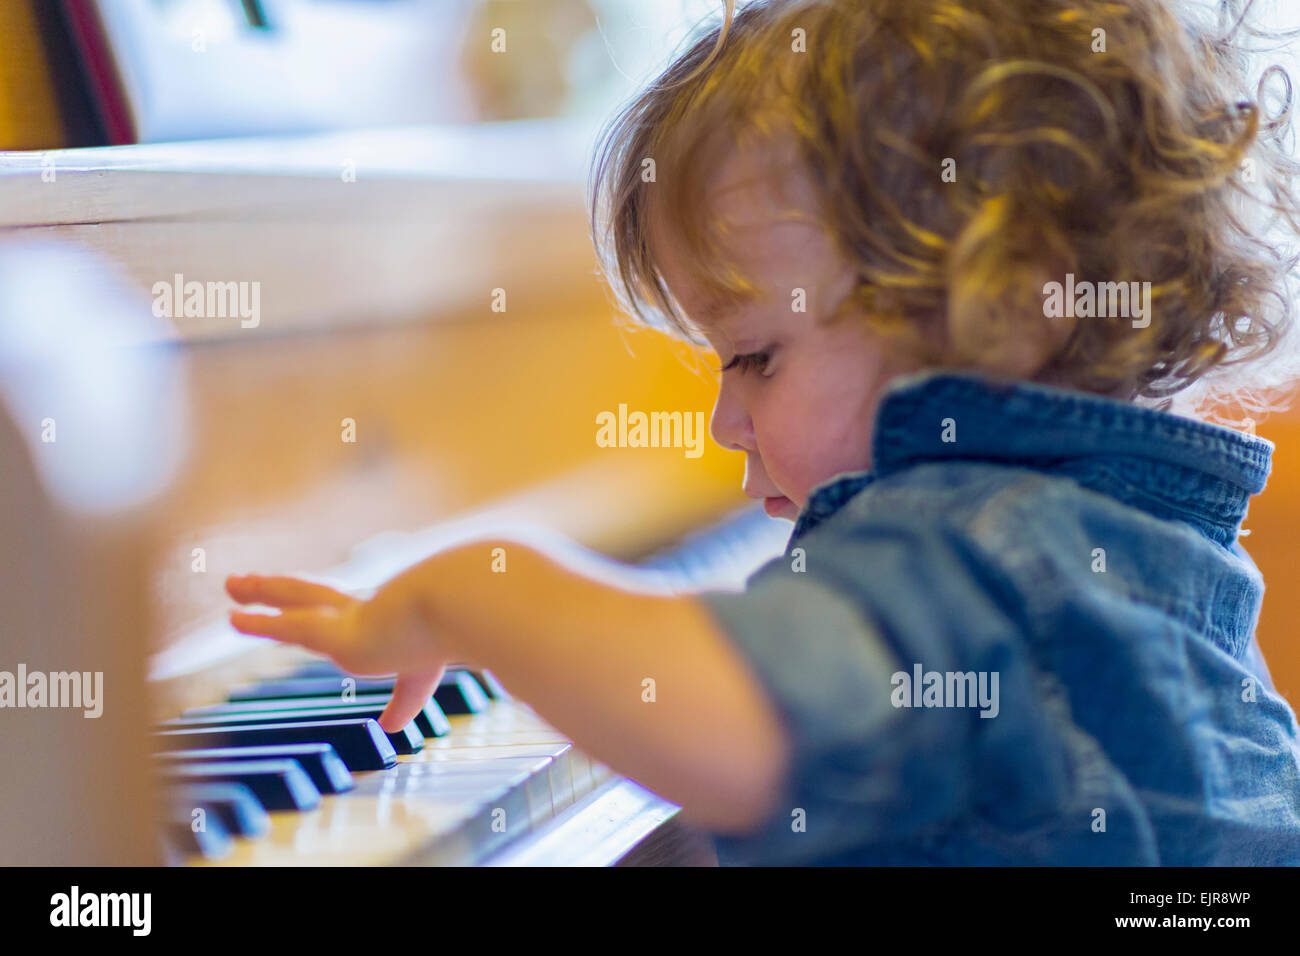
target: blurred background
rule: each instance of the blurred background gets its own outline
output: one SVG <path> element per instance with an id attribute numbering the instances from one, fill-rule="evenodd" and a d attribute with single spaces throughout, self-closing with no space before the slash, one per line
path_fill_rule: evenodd
<path id="1" fill-rule="evenodd" d="M 666 64 L 671 50 L 702 22 L 722 10 L 721 0 L 108 0 L 6 0 L 0 7 L 7 52 L 0 74 L 0 131 L 7 149 L 85 146 L 423 123 L 469 123 L 568 116 L 595 125 L 623 98 Z"/>

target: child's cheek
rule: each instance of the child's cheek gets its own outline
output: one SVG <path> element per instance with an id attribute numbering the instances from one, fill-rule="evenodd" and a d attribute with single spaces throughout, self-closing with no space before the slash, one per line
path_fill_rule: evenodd
<path id="1" fill-rule="evenodd" d="M 798 396 L 793 396 L 788 403 L 772 407 L 764 419 L 762 431 L 756 431 L 764 471 L 772 483 L 785 495 L 802 506 L 808 491 L 816 482 L 812 480 L 819 468 L 818 429 L 817 422 L 804 414 L 798 404 Z"/>

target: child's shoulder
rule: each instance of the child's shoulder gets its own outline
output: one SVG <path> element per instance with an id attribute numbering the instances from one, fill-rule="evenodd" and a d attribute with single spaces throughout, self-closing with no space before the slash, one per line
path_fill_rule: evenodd
<path id="1" fill-rule="evenodd" d="M 1084 486 L 1073 476 L 987 461 L 949 460 L 919 464 L 881 478 L 872 478 L 855 487 L 839 491 L 836 510 L 797 529 L 791 543 L 805 536 L 825 540 L 842 537 L 866 541 L 878 536 L 931 536 L 1001 549 L 1012 545 L 1022 548 L 1037 542 L 1056 543 L 1062 533 L 1078 533 L 1103 516 L 1121 524 L 1126 516 L 1123 503 Z"/>
<path id="2" fill-rule="evenodd" d="M 1062 461 L 1045 470 L 994 462 L 952 459 L 918 464 L 880 478 L 841 478 L 816 493 L 837 501 L 838 508 L 796 528 L 783 563 L 799 560 L 872 616 L 896 617 L 901 630 L 904 620 L 944 618 L 968 628 L 985 610 L 989 633 L 1013 631 L 1032 620 L 1041 623 L 1090 608 L 1129 608 L 1134 616 L 1156 610 L 1183 628 L 1214 634 L 1224 647 L 1234 647 L 1249 636 L 1241 621 L 1241 607 L 1230 607 L 1215 594 L 1240 594 L 1243 606 L 1257 605 L 1263 590 L 1257 570 L 1246 555 L 1217 543 L 1199 524 L 1203 517 L 1159 498 L 1145 477 L 1128 473 L 1122 463 L 1110 459 Z"/>

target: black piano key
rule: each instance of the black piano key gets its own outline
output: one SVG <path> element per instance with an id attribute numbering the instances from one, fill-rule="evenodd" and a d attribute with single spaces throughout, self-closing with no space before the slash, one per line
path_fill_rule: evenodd
<path id="1" fill-rule="evenodd" d="M 322 794 L 340 793 L 353 789 L 354 783 L 351 773 L 329 743 L 236 748 L 224 748 L 165 752 L 154 755 L 163 764 L 211 762 L 225 762 L 237 760 L 293 759 L 300 764 Z"/>
<path id="2" fill-rule="evenodd" d="M 410 721 L 399 731 L 387 735 L 395 750 L 399 754 L 411 754 L 423 750 L 426 740 L 414 721 Z"/>
<path id="3" fill-rule="evenodd" d="M 298 678 L 337 677 L 350 676 L 330 660 L 319 660 L 307 662 L 294 671 L 291 677 Z"/>
<path id="4" fill-rule="evenodd" d="M 508 701 L 512 699 L 510 695 L 494 674 L 485 670 L 476 670 L 465 668 L 464 671 L 472 676 L 481 687 L 488 698 L 494 701 Z"/>
<path id="5" fill-rule="evenodd" d="M 229 702 L 310 697 L 340 697 L 345 690 L 359 694 L 391 694 L 394 684 L 394 678 L 350 678 L 345 675 L 339 677 L 293 678 L 267 681 L 235 688 L 228 696 Z"/>
<path id="6" fill-rule="evenodd" d="M 481 713 L 489 708 L 490 702 L 482 688 L 468 671 L 447 671 L 433 696 L 447 716 Z"/>
<path id="7" fill-rule="evenodd" d="M 187 709 L 183 712 L 182 717 L 192 717 L 265 711 L 270 712 L 365 706 L 377 707 L 381 713 L 388 702 L 390 695 L 362 694 L 350 700 L 334 697 L 295 698 L 236 701 Z M 440 737 L 450 732 L 451 727 L 436 701 L 431 698 L 413 719 L 424 737 Z"/>
<path id="8" fill-rule="evenodd" d="M 444 711 L 434 698 L 430 698 L 416 716 L 415 721 L 420 730 L 427 737 L 440 737 L 445 736 L 451 732 L 451 726 Z"/>
<path id="9" fill-rule="evenodd" d="M 333 677 L 312 677 L 275 680 L 236 688 L 228 697 L 231 702 L 325 696 L 337 696 L 349 686 L 357 694 L 392 694 L 395 678 L 391 676 L 379 678 L 349 678 L 345 674 Z M 447 716 L 479 713 L 488 709 L 490 702 L 482 688 L 467 670 L 447 670 L 433 697 Z M 349 680 L 354 681 L 354 685 L 344 684 Z"/>
<path id="10" fill-rule="evenodd" d="M 465 665 L 453 664 L 447 667 L 448 673 L 460 671 L 470 674 L 479 685 L 490 700 L 508 701 L 513 698 L 491 671 L 473 669 Z M 306 663 L 293 672 L 290 679 L 321 678 L 332 678 L 338 681 L 349 675 L 330 660 L 320 660 Z M 371 679 L 392 679 L 390 674 L 385 678 L 368 678 Z"/>
<path id="11" fill-rule="evenodd" d="M 219 859 L 229 854 L 233 847 L 233 837 L 219 817 L 210 815 L 202 829 L 197 831 L 193 828 L 189 814 L 180 815 L 173 813 L 168 819 L 163 830 L 164 838 L 175 851 L 185 855 L 198 855 L 208 859 Z"/>
<path id="12" fill-rule="evenodd" d="M 154 739 L 162 750 L 179 750 L 309 743 L 329 743 L 350 771 L 380 770 L 395 766 L 397 754 L 392 743 L 374 719 L 351 719 L 305 723 L 271 723 L 157 731 Z"/>
<path id="13" fill-rule="evenodd" d="M 301 710 L 268 711 L 260 710 L 241 713 L 208 715 L 175 718 L 159 725 L 159 729 L 179 729 L 185 727 L 218 727 L 245 724 L 296 723 L 369 718 L 377 720 L 384 708 L 383 704 L 370 705 L 357 705 Z M 425 739 L 413 722 L 408 722 L 401 730 L 388 734 L 389 739 L 398 754 L 411 754 L 423 749 Z"/>
<path id="14" fill-rule="evenodd" d="M 263 805 L 246 785 L 238 783 L 216 782 L 183 785 L 174 789 L 170 796 L 171 805 L 175 811 L 183 812 L 189 820 L 193 820 L 193 809 L 200 808 L 206 812 L 206 823 L 215 816 L 233 836 L 262 836 L 269 832 L 270 820 Z"/>
<path id="15" fill-rule="evenodd" d="M 182 783 L 205 782 L 231 782 L 244 784 L 252 791 L 267 810 L 310 810 L 320 805 L 321 795 L 304 770 L 295 760 L 234 761 L 218 763 L 183 764 L 166 768 L 163 772 L 164 779 Z"/>

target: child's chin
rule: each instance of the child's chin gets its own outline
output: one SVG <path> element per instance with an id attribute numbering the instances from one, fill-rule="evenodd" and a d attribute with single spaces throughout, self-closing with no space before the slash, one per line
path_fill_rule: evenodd
<path id="1" fill-rule="evenodd" d="M 769 497 L 764 499 L 764 509 L 770 518 L 784 518 L 792 521 L 796 519 L 798 514 L 798 508 L 790 499 L 783 497 Z"/>

